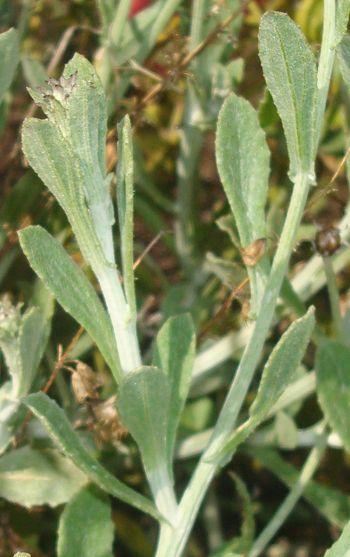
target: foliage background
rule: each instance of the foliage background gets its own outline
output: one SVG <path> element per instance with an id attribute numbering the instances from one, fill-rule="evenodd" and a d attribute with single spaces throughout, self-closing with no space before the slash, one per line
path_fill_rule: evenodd
<path id="1" fill-rule="evenodd" d="M 178 61 L 187 53 L 192 3 L 188 1 L 182 4 L 158 38 L 157 43 L 143 68 L 161 78 L 162 90 L 152 96 L 155 80 L 144 71 L 135 70 L 125 97 L 113 102 L 109 123 L 107 166 L 112 169 L 117 161 L 115 125 L 126 112 L 131 115 L 135 133 L 135 141 L 142 171 L 136 181 L 135 257 L 141 256 L 151 241 L 162 234 L 137 268 L 138 301 L 143 347 L 146 354 L 162 317 L 190 308 L 194 317 L 201 344 L 242 326 L 246 322 L 245 291 L 230 299 L 230 292 L 238 286 L 242 275 L 239 253 L 215 222 L 227 212 L 227 203 L 217 175 L 214 154 L 214 122 L 209 122 L 203 133 L 204 138 L 195 172 L 194 245 L 193 262 L 189 267 L 182 264 L 177 252 L 174 230 L 178 155 L 186 92 L 190 81 L 196 88 L 196 76 L 191 69 L 177 70 Z M 2 0 L 0 4 L 1 32 L 14 24 L 22 33 L 22 62 L 11 90 L 1 108 L 0 217 L 2 228 L 0 259 L 0 289 L 14 300 L 28 304 L 39 286 L 18 246 L 16 230 L 31 223 L 40 224 L 62 239 L 71 255 L 81 264 L 80 257 L 62 211 L 34 174 L 28 170 L 20 148 L 20 128 L 24 118 L 33 109 L 25 85 L 39 85 L 44 70 L 62 47 L 62 54 L 50 75 L 59 76 L 63 65 L 77 51 L 98 63 L 100 50 L 99 31 L 101 24 L 96 3 L 92 0 Z M 257 31 L 260 18 L 265 10 L 275 9 L 288 12 L 301 27 L 317 53 L 322 25 L 322 0 L 251 0 L 236 17 L 242 22 L 238 37 L 230 30 L 223 31 L 214 40 L 225 44 L 228 59 L 244 59 L 244 71 L 237 77 L 239 93 L 257 107 L 263 103 L 260 115 L 272 155 L 271 185 L 269 194 L 270 220 L 274 223 L 268 239 L 270 250 L 274 249 L 289 192 L 286 176 L 288 161 L 280 123 L 271 101 L 264 93 L 264 85 L 257 53 Z M 208 546 L 216 535 L 228 539 L 239 534 L 242 510 L 231 475 L 234 470 L 245 481 L 253 500 L 257 528 L 266 523 L 287 491 L 280 481 L 253 456 L 241 453 L 214 483 L 189 546 L 188 556 L 208 556 Z M 341 161 L 348 135 L 347 101 L 336 76 L 333 83 L 327 118 L 327 131 L 322 144 L 318 161 L 319 186 L 309 203 L 292 263 L 293 273 L 314 254 L 313 237 L 319 227 L 338 223 L 344 212 L 348 196 L 346 165 L 330 187 L 330 182 Z M 33 557 L 54 556 L 57 521 L 62 508 L 34 507 L 28 509 L 0 500 L 0 555 L 8 556 L 19 547 L 29 550 Z M 303 499 L 283 528 L 268 555 L 272 557 L 321 555 L 338 533 Z M 113 520 L 116 531 L 115 555 L 148 557 L 156 534 L 149 519 L 118 502 L 113 505 Z M 86 408 L 81 407 L 74 418 L 83 422 L 82 431 L 95 440 L 102 461 L 120 477 L 135 487 L 142 487 L 143 479 L 140 464 L 127 438 L 118 441 L 119 456 L 116 460 L 114 443 L 95 432 Z M 220 387 L 189 400 L 182 422 L 182 434 L 195 433 L 212 425 L 223 398 L 225 379 L 232 368 L 232 361 L 222 367 Z M 41 368 L 41 380 L 44 385 L 57 361 L 60 346 L 67 348 L 77 332 L 77 325 L 56 305 L 49 344 Z M 337 450 L 329 450 L 316 477 L 321 484 L 338 488 L 346 494 L 350 488 L 348 456 Z M 110 394 L 113 388 L 99 353 L 87 344 L 84 334 L 75 345 L 69 358 L 81 358 L 101 375 L 104 396 Z M 315 397 L 311 397 L 298 411 L 296 420 L 299 428 L 306 428 L 321 416 Z M 73 398 L 69 375 L 63 368 L 50 392 L 69 407 Z M 208 252 L 226 260 L 226 267 L 209 258 L 213 273 L 197 284 L 193 280 L 197 263 Z M 328 297 L 324 289 L 311 301 L 316 305 L 318 318 L 326 330 L 330 327 Z M 338 278 L 344 312 L 347 308 L 350 268 L 345 266 Z M 305 449 L 297 448 L 282 455 L 297 468 L 304 459 Z M 185 482 L 194 466 L 190 459 L 179 463 L 179 478 Z M 17 447 L 33 434 L 27 422 L 16 438 Z M 220 18 L 225 0 L 216 0 L 208 17 Z M 282 320 L 270 339 L 271 346 L 288 325 L 289 320 Z M 20 180 L 26 180 L 25 186 L 13 190 Z M 130 71 L 122 67 L 115 72 Z M 311 351 L 306 360 L 312 362 Z"/>

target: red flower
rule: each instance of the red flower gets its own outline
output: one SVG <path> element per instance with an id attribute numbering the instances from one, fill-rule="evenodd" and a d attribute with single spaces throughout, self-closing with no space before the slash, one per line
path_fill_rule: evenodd
<path id="1" fill-rule="evenodd" d="M 133 18 L 137 13 L 141 11 L 147 7 L 151 4 L 151 0 L 133 0 L 131 6 L 129 14 L 129 19 Z"/>

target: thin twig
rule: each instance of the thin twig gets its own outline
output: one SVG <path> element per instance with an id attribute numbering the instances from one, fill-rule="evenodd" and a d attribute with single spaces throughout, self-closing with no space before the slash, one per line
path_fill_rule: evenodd
<path id="1" fill-rule="evenodd" d="M 56 379 L 60 371 L 63 367 L 70 353 L 73 349 L 77 343 L 84 330 L 84 329 L 81 325 L 80 327 L 68 345 L 64 353 L 61 345 L 59 345 L 58 350 L 58 357 L 51 374 L 47 382 L 43 388 L 42 387 L 42 392 L 47 393 Z"/>

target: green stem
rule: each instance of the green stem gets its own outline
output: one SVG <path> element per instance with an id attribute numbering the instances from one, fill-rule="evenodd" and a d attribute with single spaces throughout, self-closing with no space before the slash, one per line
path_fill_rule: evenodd
<path id="1" fill-rule="evenodd" d="M 278 248 L 274 260 L 259 314 L 252 334 L 244 352 L 239 366 L 216 425 L 210 442 L 197 467 L 185 492 L 179 507 L 177 528 L 173 530 L 167 525 L 163 525 L 161 529 L 158 550 L 156 557 L 179 557 L 184 547 L 204 496 L 211 481 L 221 464 L 218 460 L 214 462 L 215 454 L 221 450 L 234 427 L 239 412 L 248 390 L 260 357 L 263 346 L 274 314 L 276 303 L 294 244 L 298 228 L 303 214 L 309 188 L 309 174 L 301 174 L 297 176 Z"/>
<path id="2" fill-rule="evenodd" d="M 338 340 L 344 341 L 342 318 L 340 308 L 340 300 L 339 293 L 336 281 L 336 274 L 335 274 L 331 258 L 327 256 L 323 257 L 324 266 L 326 277 L 332 316 L 334 327 Z"/>
<path id="3" fill-rule="evenodd" d="M 323 432 L 320 436 L 317 445 L 311 451 L 301 471 L 298 479 L 268 525 L 261 533 L 256 540 L 247 557 L 258 557 L 265 549 L 274 536 L 281 527 L 295 506 L 302 495 L 308 483 L 311 479 L 319 465 L 323 456 L 327 441 L 327 435 L 324 434 L 325 426 L 325 422 L 323 425 Z"/>
<path id="4" fill-rule="evenodd" d="M 204 496 L 213 477 L 222 463 L 214 458 L 224 446 L 233 429 L 261 356 L 262 349 L 272 321 L 280 289 L 285 275 L 307 199 L 310 183 L 310 175 L 305 171 L 296 176 L 292 195 L 279 244 L 276 252 L 256 323 L 249 341 L 245 350 L 211 438 L 208 447 L 202 456 L 179 505 L 176 528 L 172 528 L 168 525 L 161 525 L 159 542 L 156 557 L 179 557 L 182 553 Z M 319 80 L 319 93 L 316 119 L 317 141 L 319 137 L 334 59 L 333 51 L 335 24 L 335 0 L 325 0 L 324 28 L 318 76 Z"/>

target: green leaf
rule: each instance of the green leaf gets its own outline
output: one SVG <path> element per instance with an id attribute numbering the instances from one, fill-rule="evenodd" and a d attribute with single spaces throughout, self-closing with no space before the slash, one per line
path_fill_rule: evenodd
<path id="1" fill-rule="evenodd" d="M 0 56 L 1 60 L 0 75 L 0 102 L 1 102 L 4 94 L 11 85 L 20 58 L 19 53 L 19 39 L 17 31 L 13 28 L 12 28 L 7 31 L 0 34 Z"/>
<path id="2" fill-rule="evenodd" d="M 167 375 L 170 388 L 170 394 L 169 407 L 167 411 L 167 443 L 168 463 L 170 468 L 172 462 L 177 431 L 180 419 L 189 391 L 191 380 L 191 376 L 195 354 L 195 332 L 193 322 L 190 314 L 182 314 L 168 319 L 158 333 L 154 349 L 153 363 Z"/>
<path id="3" fill-rule="evenodd" d="M 32 384 L 47 343 L 49 332 L 49 328 L 45 318 L 38 309 L 32 307 L 23 317 L 19 335 L 19 340 L 20 360 L 21 364 L 16 379 L 18 383 L 18 389 L 16 391 L 18 398 L 27 394 Z"/>
<path id="4" fill-rule="evenodd" d="M 93 221 L 89 212 L 86 202 L 83 184 L 84 180 L 84 175 L 81 163 L 75 154 L 69 142 L 61 134 L 58 126 L 47 120 L 40 120 L 31 118 L 25 120 L 22 130 L 22 145 L 25 156 L 36 173 L 55 197 L 65 212 L 77 238 L 81 250 L 86 260 L 94 267 L 97 259 L 100 262 L 104 260 L 102 249 L 95 230 Z"/>
<path id="5" fill-rule="evenodd" d="M 350 451 L 350 418 L 349 414 L 350 394 L 350 348 L 332 340 L 322 342 L 316 353 L 316 386 L 317 394 L 320 405 L 327 420 L 331 426 L 338 434 L 342 440 L 347 451 Z"/>
<path id="6" fill-rule="evenodd" d="M 39 505 L 47 505 L 54 507 L 67 502 L 87 481 L 87 477 L 69 460 L 63 456 L 56 450 L 49 449 L 41 450 L 36 450 L 27 446 L 7 453 L 0 460 L 0 496 L 12 502 L 25 507 L 31 507 Z"/>
<path id="7" fill-rule="evenodd" d="M 325 554 L 325 557 L 350 557 L 350 521 L 343 531 L 340 537 Z"/>
<path id="8" fill-rule="evenodd" d="M 333 524 L 340 528 L 344 527 L 349 520 L 350 512 L 350 497 L 339 491 L 318 483 L 316 481 L 310 480 L 305 489 L 303 496 L 309 503 Z M 265 467 L 273 473 L 291 490 L 299 478 L 299 471 L 293 466 L 280 457 L 278 453 L 272 450 L 259 447 L 247 447 L 244 448 L 244 452 L 249 454 L 254 459 L 258 459 L 262 464 Z"/>
<path id="9" fill-rule="evenodd" d="M 277 12 L 271 12 L 264 15 L 261 20 L 259 36 L 259 53 L 267 86 L 272 96 L 282 122 L 286 138 L 290 161 L 290 177 L 293 182 L 298 173 L 304 172 L 313 175 L 314 171 L 315 134 L 314 127 L 317 88 L 316 65 L 313 53 L 301 31 L 288 15 Z"/>
<path id="10" fill-rule="evenodd" d="M 120 235 L 123 283 L 126 298 L 130 308 L 132 319 L 136 318 L 136 306 L 134 280 L 133 259 L 133 213 L 134 209 L 133 196 L 134 174 L 133 157 L 132 136 L 131 125 L 129 117 L 125 116 L 118 126 L 118 154 L 117 177 L 117 193 L 118 215 Z"/>
<path id="11" fill-rule="evenodd" d="M 336 10 L 336 29 L 335 44 L 332 46 L 335 47 L 339 44 L 346 32 L 349 20 L 350 8 L 350 0 L 338 0 Z"/>
<path id="12" fill-rule="evenodd" d="M 263 421 L 270 409 L 277 401 L 287 387 L 294 379 L 299 365 L 309 342 L 315 324 L 314 309 L 312 306 L 303 317 L 293 322 L 276 345 L 269 358 L 264 368 L 257 395 L 249 411 L 250 416 L 248 420 L 235 430 L 225 445 L 219 452 L 209 456 L 208 460 L 214 460 L 218 458 L 227 458 L 256 428 Z"/>
<path id="13" fill-rule="evenodd" d="M 102 304 L 90 283 L 82 271 L 73 261 L 62 247 L 46 230 L 39 226 L 31 226 L 19 231 L 19 237 L 22 248 L 31 266 L 67 312 L 71 314 L 86 330 L 96 343 L 117 380 L 119 380 L 122 373 L 120 369 L 118 356 L 111 322 Z"/>
<path id="14" fill-rule="evenodd" d="M 307 313 L 302 317 L 292 323 L 274 348 L 264 368 L 257 395 L 249 411 L 251 417 L 256 417 L 263 418 L 272 406 L 282 394 L 289 383 L 293 381 L 299 365 L 309 342 L 315 323 L 314 308 L 310 307 Z"/>
<path id="15" fill-rule="evenodd" d="M 168 466 L 167 453 L 167 441 L 168 417 L 170 398 L 170 387 L 168 378 L 162 371 L 155 367 L 144 366 L 126 375 L 119 388 L 118 403 L 119 411 L 123 424 L 127 427 L 137 443 L 141 453 L 146 474 L 158 508 L 171 521 L 174 517 L 174 507 L 175 503 L 172 496 L 172 481 Z"/>
<path id="16" fill-rule="evenodd" d="M 66 456 L 72 460 L 76 466 L 104 491 L 141 510 L 157 519 L 161 518 L 152 502 L 136 492 L 115 478 L 87 451 L 79 437 L 70 424 L 63 410 L 52 400 L 42 392 L 30 395 L 21 401 L 33 412 L 33 413 L 41 422 L 50 435 Z"/>
<path id="17" fill-rule="evenodd" d="M 219 174 L 234 217 L 238 228 L 241 244 L 245 248 L 262 238 L 266 238 L 266 230 L 265 209 L 267 194 L 269 171 L 269 153 L 264 134 L 260 127 L 257 113 L 247 100 L 232 94 L 225 100 L 219 114 L 216 138 L 216 157 Z M 269 266 L 266 257 L 253 266 L 247 266 L 252 289 L 251 312 L 254 316 L 257 312 L 259 303 L 264 291 Z"/>
<path id="18" fill-rule="evenodd" d="M 269 153 L 264 134 L 259 125 L 257 113 L 248 101 L 232 93 L 225 101 L 220 111 L 218 122 L 216 138 L 216 157 L 219 174 L 234 217 L 236 221 L 242 245 L 246 247 L 256 240 L 266 236 L 265 207 L 266 203 L 269 171 Z"/>
<path id="19" fill-rule="evenodd" d="M 350 87 L 350 36 L 346 35 L 341 42 L 337 48 L 336 53 L 337 51 L 337 56 L 342 77 L 347 86 Z"/>
<path id="20" fill-rule="evenodd" d="M 57 552 L 57 557 L 112 557 L 113 550 L 114 526 L 111 517 L 111 506 L 107 497 L 98 492 L 96 488 L 88 487 L 83 489 L 66 505 L 59 522 Z"/>

